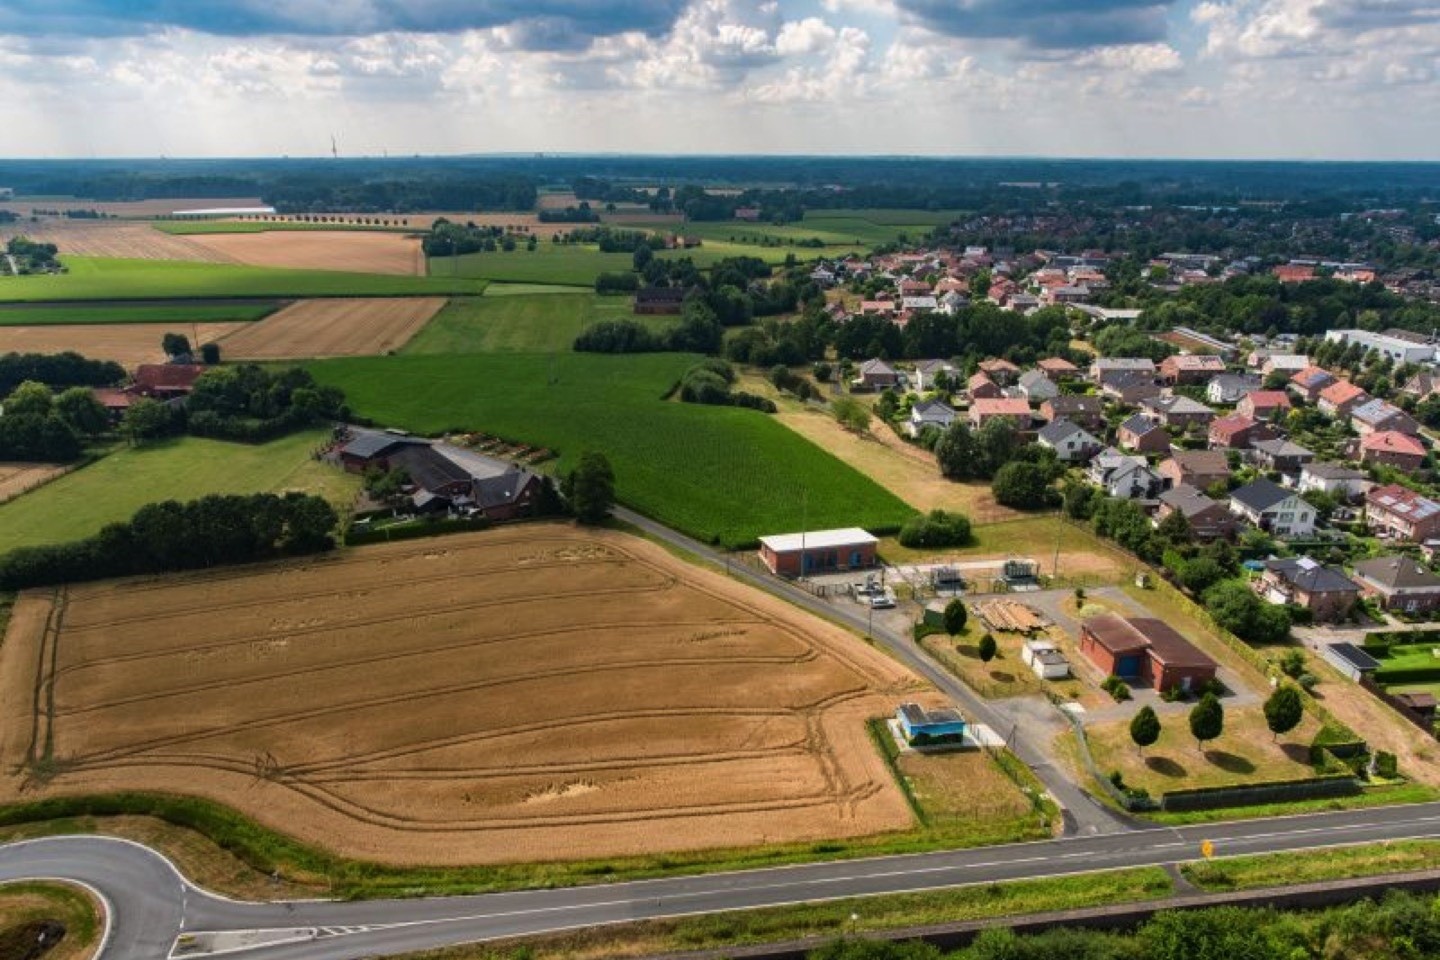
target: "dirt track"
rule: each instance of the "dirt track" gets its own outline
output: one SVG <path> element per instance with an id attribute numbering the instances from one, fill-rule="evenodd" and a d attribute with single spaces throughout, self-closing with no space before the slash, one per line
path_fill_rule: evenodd
<path id="1" fill-rule="evenodd" d="M 423 275 L 426 267 L 419 240 L 399 233 L 357 231 L 307 231 L 223 234 L 198 234 L 182 238 L 203 248 L 218 258 L 254 266 L 397 275 Z"/>
<path id="2" fill-rule="evenodd" d="M 223 344 L 224 356 L 229 360 L 298 359 L 346 356 L 380 355 L 404 346 L 447 303 L 444 298 L 381 298 L 300 301 L 229 336 Z"/>
<path id="3" fill-rule="evenodd" d="M 64 472 L 66 468 L 62 465 L 49 464 L 0 462 L 0 503 L 3 503 L 44 483 Z"/>
<path id="4" fill-rule="evenodd" d="M 907 826 L 908 808 L 867 736 L 865 718 L 886 714 L 917 685 L 911 675 L 852 636 L 722 577 L 684 564 L 647 542 L 615 534 L 534 525 L 473 535 L 381 546 L 255 570 L 86 586 L 22 595 L 0 656 L 0 796 L 7 800 L 61 793 L 141 789 L 197 793 L 232 805 L 268 824 L 346 854 L 397 862 L 462 863 L 564 859 L 855 836 Z M 18 774 L 52 734 L 55 778 L 43 786 Z M 34 697 L 42 646 L 49 658 L 42 674 L 39 723 Z"/>
<path id="5" fill-rule="evenodd" d="M 243 322 L 193 324 L 179 323 L 41 325 L 35 326 L 0 326 L 0 353 L 13 352 L 53 353 L 71 350 L 93 359 L 111 360 L 132 368 L 140 363 L 162 362 L 165 358 L 161 346 L 163 335 L 168 332 L 182 333 L 200 344 L 221 340 L 251 325 Z"/>

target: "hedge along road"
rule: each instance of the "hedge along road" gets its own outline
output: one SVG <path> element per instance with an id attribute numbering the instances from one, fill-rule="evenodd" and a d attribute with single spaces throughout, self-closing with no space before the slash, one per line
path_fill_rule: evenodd
<path id="1" fill-rule="evenodd" d="M 335 902 L 242 903 L 214 896 L 185 881 L 161 855 L 128 841 L 96 837 L 63 837 L 0 846 L 0 883 L 44 878 L 76 881 L 96 890 L 105 901 L 108 927 L 102 960 L 164 960 L 181 933 L 270 931 L 271 944 L 227 950 L 227 956 L 259 960 L 356 960 L 474 942 L 652 919 L 1176 863 L 1199 858 L 1201 844 L 1210 840 L 1217 857 L 1285 852 L 1390 840 L 1440 837 L 1440 803 L 1174 828 L 1161 828 L 965 850 L 584 887 L 444 898 Z"/>

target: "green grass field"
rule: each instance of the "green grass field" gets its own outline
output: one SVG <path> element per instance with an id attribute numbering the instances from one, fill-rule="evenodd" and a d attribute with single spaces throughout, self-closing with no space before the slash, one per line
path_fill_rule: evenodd
<path id="1" fill-rule="evenodd" d="M 582 293 L 572 291 L 565 294 L 547 293 L 493 297 L 488 289 L 484 297 L 454 299 L 421 330 L 400 352 L 407 354 L 449 354 L 511 352 L 569 352 L 577 335 L 588 326 L 602 320 L 633 319 L 654 330 L 664 330 L 675 324 L 674 316 L 634 316 L 631 298 Z"/>
<path id="2" fill-rule="evenodd" d="M 915 512 L 883 488 L 766 415 L 740 408 L 695 406 L 661 399 L 695 358 L 672 354 L 616 356 L 561 353 L 555 355 L 511 354 L 353 358 L 314 362 L 306 365 L 322 381 L 344 389 L 354 410 L 381 423 L 431 434 L 453 429 L 479 430 L 561 451 L 560 470 L 570 467 L 587 449 L 606 452 L 616 472 L 619 497 L 628 505 L 702 539 L 733 545 L 747 544 L 764 534 L 799 529 L 803 517 L 812 529 L 848 526 L 880 527 L 899 524 Z"/>
<path id="3" fill-rule="evenodd" d="M 275 222 L 253 221 L 180 220 L 176 221 L 154 221 L 149 224 L 152 228 L 170 235 L 197 235 L 305 231 L 354 231 L 415 232 L 415 228 L 400 226 L 368 225 L 348 223 L 314 223 L 281 221 Z"/>
<path id="4" fill-rule="evenodd" d="M 471 277 L 432 277 L 390 276 L 340 272 L 279 269 L 237 265 L 173 261 L 62 257 L 69 270 L 68 274 L 0 278 L 0 303 L 7 302 L 164 299 L 169 298 L 247 298 L 290 297 L 479 295 L 486 283 Z"/>
<path id="5" fill-rule="evenodd" d="M 931 228 L 927 226 L 882 225 L 858 218 L 837 218 L 811 221 L 808 217 L 804 222 L 781 225 L 732 221 L 686 223 L 681 231 L 687 235 L 698 235 L 708 243 L 722 243 L 750 248 L 767 240 L 779 240 L 787 243 L 784 247 L 768 249 L 796 250 L 798 256 L 811 258 L 822 255 L 835 256 L 896 240 L 901 233 L 908 233 L 911 237 L 927 235 Z M 827 248 L 792 248 L 787 241 L 806 241 L 815 239 L 822 241 Z"/>
<path id="6" fill-rule="evenodd" d="M 278 309 L 276 303 L 245 303 L 241 302 L 185 305 L 87 306 L 82 304 L 59 307 L 0 307 L 0 326 L 154 323 L 203 323 L 259 320 Z"/>
<path id="7" fill-rule="evenodd" d="M 948 223 L 966 215 L 967 211 L 957 210 L 934 211 L 918 209 L 888 208 L 862 209 L 837 209 L 808 210 L 803 221 L 818 225 L 824 221 L 837 220 L 859 220 L 882 226 L 916 227 L 921 226 L 929 228 Z"/>
<path id="8" fill-rule="evenodd" d="M 576 245 L 541 242 L 534 252 L 523 249 L 470 254 L 454 257 L 431 258 L 428 271 L 431 278 L 476 277 L 499 283 L 592 287 L 597 276 L 605 272 L 626 272 L 632 268 L 632 255 L 628 253 L 602 253 L 593 245 Z M 727 257 L 744 256 L 760 257 L 768 262 L 780 263 L 791 253 L 804 260 L 850 252 L 854 246 L 824 250 L 789 247 L 764 247 L 716 240 L 705 242 L 701 247 L 683 251 L 660 251 L 657 255 L 663 258 L 690 257 L 698 267 L 704 269 Z"/>
<path id="9" fill-rule="evenodd" d="M 70 541 L 91 536 L 109 523 L 127 519 L 143 505 L 169 499 L 184 501 L 215 493 L 250 493 L 298 490 L 320 494 L 338 505 L 348 505 L 359 487 L 359 479 L 311 459 L 309 454 L 329 434 L 326 430 L 301 432 L 267 444 L 252 446 L 188 437 L 139 448 L 126 448 L 0 506 L 0 553 L 21 546 Z"/>

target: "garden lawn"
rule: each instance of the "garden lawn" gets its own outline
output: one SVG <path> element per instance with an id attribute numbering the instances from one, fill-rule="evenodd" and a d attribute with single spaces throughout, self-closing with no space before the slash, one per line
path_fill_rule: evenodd
<path id="1" fill-rule="evenodd" d="M 108 305 L 70 305 L 58 307 L 47 306 L 0 308 L 0 326 L 84 325 L 106 323 L 177 323 L 181 324 L 243 321 L 256 321 L 274 312 L 278 303 L 238 303 L 170 304 L 114 306 Z"/>
<path id="2" fill-rule="evenodd" d="M 618 356 L 564 353 L 543 355 L 519 353 L 336 359 L 306 364 L 320 381 L 342 388 L 355 411 L 382 424 L 432 434 L 461 429 L 491 433 L 507 439 L 548 447 L 562 454 L 559 470 L 570 469 L 584 451 L 605 452 L 615 470 L 619 497 L 627 505 L 703 540 L 735 547 L 752 544 L 761 535 L 799 530 L 803 518 L 811 529 L 851 526 L 885 528 L 901 523 L 913 512 L 893 495 L 764 414 L 740 408 L 691 405 L 663 399 L 697 357 L 672 353 Z"/>
<path id="3" fill-rule="evenodd" d="M 144 504 L 171 499 L 185 502 L 209 494 L 239 494 L 298 491 L 320 494 L 339 506 L 348 506 L 359 488 L 359 478 L 311 459 L 311 452 L 329 436 L 327 430 L 309 430 L 258 446 L 187 437 L 138 448 L 125 448 L 0 506 L 0 552 L 21 547 L 87 538 L 109 523 L 126 520 Z"/>
<path id="4" fill-rule="evenodd" d="M 281 269 L 240 265 L 176 261 L 72 257 L 61 257 L 70 272 L 65 274 L 0 278 L 0 303 L 35 301 L 142 300 L 174 298 L 228 298 L 392 296 L 479 295 L 486 284 L 471 277 L 375 275 L 330 271 Z"/>
<path id="5" fill-rule="evenodd" d="M 457 354 L 461 353 L 570 351 L 576 337 L 588 326 L 603 320 L 633 319 L 656 331 L 674 326 L 676 318 L 668 316 L 634 316 L 630 298 L 581 293 L 567 287 L 568 294 L 542 293 L 492 296 L 491 289 L 481 298 L 454 298 L 401 352 L 408 354 Z"/>

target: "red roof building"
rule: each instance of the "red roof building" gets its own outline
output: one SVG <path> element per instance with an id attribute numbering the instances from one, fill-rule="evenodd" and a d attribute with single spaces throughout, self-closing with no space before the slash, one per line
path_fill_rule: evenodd
<path id="1" fill-rule="evenodd" d="M 145 397 L 162 400 L 188 395 L 193 389 L 195 381 L 208 369 L 203 365 L 189 364 L 141 364 L 136 371 L 131 391 Z"/>
<path id="2" fill-rule="evenodd" d="M 1084 620 L 1080 633 L 1080 650 L 1108 675 L 1144 682 L 1158 690 L 1195 690 L 1215 679 L 1218 667 L 1215 661 L 1199 650 L 1165 622 L 1154 618 L 1125 618 L 1112 614 L 1105 614 Z"/>
<path id="3" fill-rule="evenodd" d="M 1317 407 L 1323 412 L 1332 417 L 1348 416 L 1353 408 L 1369 397 L 1364 390 L 1348 380 L 1341 380 L 1321 390 L 1317 402 Z"/>
<path id="4" fill-rule="evenodd" d="M 1002 418 L 1010 419 L 1017 429 L 1026 430 L 1031 426 L 1032 412 L 1028 401 L 1016 398 L 976 399 L 972 404 L 968 412 L 971 426 L 978 429 L 991 420 Z"/>
<path id="5" fill-rule="evenodd" d="M 1251 417 L 1256 420 L 1276 421 L 1284 417 L 1291 409 L 1290 397 L 1283 390 L 1262 390 L 1248 393 L 1237 405 L 1235 413 Z"/>
<path id="6" fill-rule="evenodd" d="M 1283 283 L 1298 283 L 1314 279 L 1315 275 L 1315 268 L 1310 265 L 1287 264 L 1274 267 L 1273 274 Z"/>
<path id="7" fill-rule="evenodd" d="M 1427 452 L 1418 438 L 1396 431 L 1379 431 L 1363 437 L 1360 442 L 1362 462 L 1374 462 L 1388 464 L 1407 471 L 1417 470 L 1422 464 Z"/>

